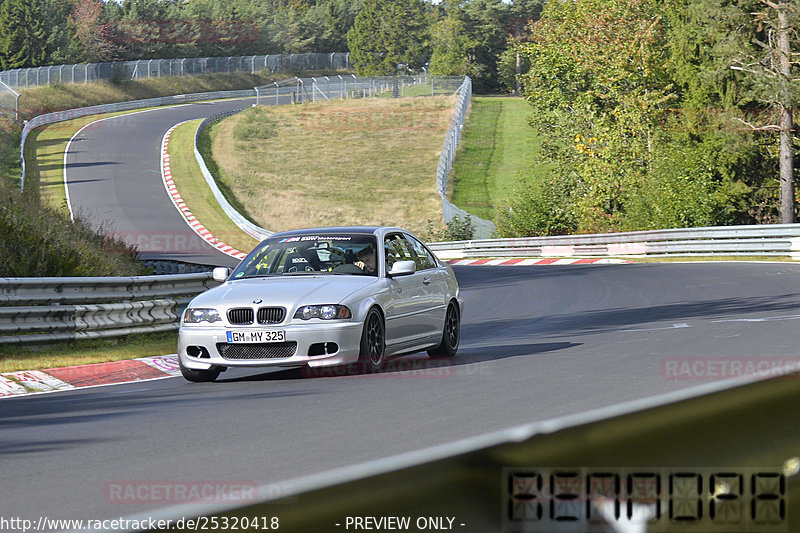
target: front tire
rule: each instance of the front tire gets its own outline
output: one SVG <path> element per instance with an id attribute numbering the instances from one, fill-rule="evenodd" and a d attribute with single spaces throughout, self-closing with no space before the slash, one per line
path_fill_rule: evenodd
<path id="1" fill-rule="evenodd" d="M 431 358 L 447 358 L 455 356 L 460 342 L 460 312 L 457 304 L 453 301 L 448 306 L 446 313 L 443 330 L 441 343 L 437 346 L 429 350 L 428 353 Z"/>
<path id="2" fill-rule="evenodd" d="M 220 367 L 212 367 L 207 370 L 199 370 L 186 368 L 179 359 L 179 364 L 181 373 L 186 380 L 192 382 L 212 382 L 217 379 L 222 370 Z"/>
<path id="3" fill-rule="evenodd" d="M 385 326 L 383 317 L 377 308 L 371 308 L 364 322 L 364 328 L 362 334 L 358 364 L 362 372 L 374 372 L 380 370 L 383 364 L 385 355 Z"/>

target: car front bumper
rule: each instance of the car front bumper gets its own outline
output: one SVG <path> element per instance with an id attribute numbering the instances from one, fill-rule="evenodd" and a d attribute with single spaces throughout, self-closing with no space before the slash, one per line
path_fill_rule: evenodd
<path id="1" fill-rule="evenodd" d="M 179 330 L 178 343 L 178 354 L 183 367 L 198 370 L 206 370 L 213 366 L 237 367 L 288 366 L 300 366 L 321 367 L 353 363 L 358 360 L 363 326 L 361 322 L 346 321 L 325 323 L 321 321 L 307 324 L 295 324 L 273 327 L 235 327 L 213 326 L 181 326 Z M 288 357 L 248 358 L 224 358 L 217 345 L 227 345 L 227 331 L 240 331 L 255 331 L 284 330 L 286 343 L 296 343 L 294 354 Z M 317 355 L 309 355 L 309 350 L 314 344 L 318 348 L 321 343 L 334 343 L 338 349 L 334 352 Z M 199 356 L 188 355 L 187 349 L 196 354 L 196 347 L 203 347 L 207 352 Z M 260 345 L 250 344 L 246 345 L 269 349 L 274 343 L 265 343 Z"/>

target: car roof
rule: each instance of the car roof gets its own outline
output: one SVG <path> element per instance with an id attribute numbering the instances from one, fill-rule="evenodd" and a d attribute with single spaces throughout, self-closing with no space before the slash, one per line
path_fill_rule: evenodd
<path id="1" fill-rule="evenodd" d="M 383 226 L 343 226 L 339 227 L 324 227 L 297 229 L 274 234 L 272 237 L 301 236 L 307 235 L 347 233 L 355 234 L 374 235 L 395 231 L 408 232 L 400 228 Z"/>

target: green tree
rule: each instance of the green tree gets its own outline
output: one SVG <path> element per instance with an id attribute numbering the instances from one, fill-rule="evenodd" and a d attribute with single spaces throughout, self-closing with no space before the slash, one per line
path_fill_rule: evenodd
<path id="1" fill-rule="evenodd" d="M 433 29 L 433 51 L 430 63 L 432 72 L 443 74 L 465 74 L 471 76 L 475 92 L 492 92 L 504 87 L 514 87 L 515 62 L 510 73 L 506 72 L 501 75 L 499 62 L 512 44 L 524 40 L 531 22 L 538 19 L 543 4 L 543 0 L 520 0 L 510 3 L 499 0 L 470 0 L 451 2 L 444 5 L 445 16 L 438 21 Z"/>
<path id="2" fill-rule="evenodd" d="M 114 53 L 114 46 L 111 40 L 109 26 L 102 20 L 103 14 L 103 4 L 98 0 L 77 0 L 71 19 L 76 29 L 75 34 L 76 38 L 80 43 L 83 55 L 83 59 L 89 62 L 100 62 L 112 60 Z"/>
<path id="3" fill-rule="evenodd" d="M 36 0 L 5 0 L 0 6 L 0 28 L 3 28 L 3 32 L 0 36 L 0 68 L 5 70 L 10 69 L 41 66 L 45 63 L 47 56 L 47 37 L 46 28 L 38 4 Z"/>
<path id="4" fill-rule="evenodd" d="M 533 123 L 544 136 L 543 154 L 561 180 L 573 183 L 571 196 L 580 231 L 607 231 L 624 228 L 630 200 L 652 175 L 657 130 L 664 111 L 673 100 L 665 70 L 665 29 L 655 0 L 584 0 L 580 2 L 552 2 L 547 5 L 541 19 L 532 27 L 531 41 L 521 48 L 532 64 L 526 79 L 526 97 L 534 110 Z"/>
<path id="5" fill-rule="evenodd" d="M 309 7 L 297 20 L 295 24 L 293 48 L 299 51 L 318 52 L 342 52 L 347 50 L 347 32 L 353 27 L 355 18 L 362 8 L 362 0 L 329 0 L 318 2 L 314 5 Z"/>
<path id="6" fill-rule="evenodd" d="M 721 148 L 717 163 L 723 178 L 734 185 L 750 187 L 749 206 L 735 218 L 743 222 L 789 222 L 794 216 L 793 112 L 800 97 L 797 82 L 792 78 L 796 64 L 788 59 L 799 46 L 797 30 L 800 25 L 796 3 L 755 0 L 679 0 L 671 3 L 667 12 L 672 30 L 670 67 L 682 97 L 683 108 L 701 116 L 705 131 L 698 135 L 699 143 Z M 735 154 L 730 147 L 738 147 Z"/>
<path id="7" fill-rule="evenodd" d="M 470 59 L 470 52 L 478 44 L 466 33 L 466 26 L 455 10 L 451 10 L 446 17 L 435 24 L 432 28 L 432 55 L 430 61 L 430 72 L 437 75 L 467 75 L 474 76 Z"/>
<path id="8" fill-rule="evenodd" d="M 541 157 L 552 169 L 548 177 L 524 177 L 498 228 L 507 235 L 558 233 L 568 231 L 588 232 L 777 221 L 778 151 L 772 129 L 782 107 L 774 105 L 781 94 L 781 75 L 771 75 L 764 66 L 774 65 L 778 74 L 782 55 L 770 51 L 770 43 L 780 43 L 780 22 L 765 0 L 676 0 L 667 4 L 651 0 L 583 0 L 579 2 L 550 2 L 530 33 L 530 42 L 519 45 L 532 67 L 525 79 L 525 94 L 534 112 L 531 121 L 544 137 Z M 760 70 L 759 77 L 743 69 Z"/>
<path id="9" fill-rule="evenodd" d="M 39 5 L 42 18 L 46 26 L 46 43 L 45 47 L 48 55 L 46 60 L 47 64 L 67 64 L 81 61 L 81 52 L 80 45 L 75 36 L 75 27 L 70 19 L 74 6 L 72 0 L 40 0 Z"/>
<path id="10" fill-rule="evenodd" d="M 148 0 L 124 0 L 120 5 L 115 2 L 108 2 L 105 8 L 110 19 L 112 37 L 113 41 L 119 45 L 116 52 L 120 59 L 150 59 L 176 57 L 177 51 L 181 49 L 179 40 L 174 37 L 171 31 L 171 27 L 178 18 L 178 5 L 170 1 Z"/>
<path id="11" fill-rule="evenodd" d="M 354 27 L 346 34 L 350 52 L 350 60 L 359 75 L 391 75 L 397 73 L 399 67 L 417 71 L 423 66 L 428 55 L 429 27 L 428 6 L 419 0 L 364 0 L 363 9 L 355 18 Z"/>
<path id="12" fill-rule="evenodd" d="M 472 0 L 448 7 L 448 10 L 459 10 L 467 32 L 471 39 L 472 45 L 468 52 L 469 72 L 473 82 L 474 90 L 480 93 L 492 92 L 499 88 L 497 66 L 498 59 L 508 46 L 508 39 L 512 29 L 511 25 L 512 15 L 509 4 L 496 0 Z"/>

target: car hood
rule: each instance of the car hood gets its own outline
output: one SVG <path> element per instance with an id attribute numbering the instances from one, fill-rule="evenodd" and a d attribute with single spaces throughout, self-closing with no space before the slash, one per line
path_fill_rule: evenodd
<path id="1" fill-rule="evenodd" d="M 190 305 L 196 307 L 201 307 L 253 305 L 255 300 L 260 299 L 259 305 L 270 306 L 283 306 L 289 309 L 301 305 L 326 304 L 338 304 L 349 295 L 372 284 L 378 283 L 379 278 L 368 276 L 330 275 L 313 276 L 300 275 L 296 276 L 266 277 L 229 281 L 218 287 L 209 290 L 197 296 Z"/>

